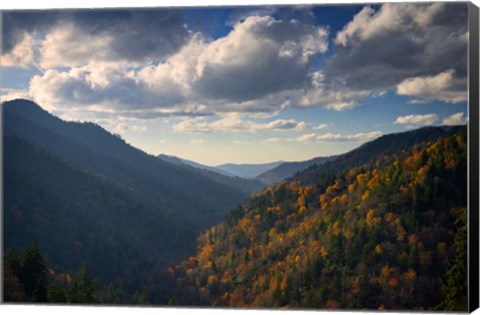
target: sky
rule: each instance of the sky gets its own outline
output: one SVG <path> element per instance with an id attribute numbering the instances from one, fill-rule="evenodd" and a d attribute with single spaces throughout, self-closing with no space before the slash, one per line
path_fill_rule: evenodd
<path id="1" fill-rule="evenodd" d="M 151 154 L 169 154 L 211 165 L 226 163 L 264 163 L 274 161 L 296 161 L 346 152 L 384 134 L 405 131 L 425 126 L 465 124 L 467 120 L 468 12 L 466 3 L 388 3 L 381 5 L 363 4 L 187 8 L 23 11 L 2 11 L 1 101 L 18 98 L 30 99 L 62 119 L 95 122 L 111 132 L 119 134 L 129 143 Z"/>

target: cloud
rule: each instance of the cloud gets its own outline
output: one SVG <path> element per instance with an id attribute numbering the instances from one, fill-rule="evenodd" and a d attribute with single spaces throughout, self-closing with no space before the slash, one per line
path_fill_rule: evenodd
<path id="1" fill-rule="evenodd" d="M 459 100 L 458 95 L 452 96 L 452 92 L 466 91 L 466 84 L 461 84 L 467 76 L 468 36 L 468 6 L 464 3 L 386 3 L 377 9 L 369 6 L 364 7 L 343 29 L 336 34 L 333 47 L 334 55 L 322 70 L 325 83 L 322 88 L 327 96 L 339 94 L 336 98 L 338 103 L 349 106 L 370 95 L 395 87 L 407 79 L 434 76 L 452 70 L 452 80 L 457 83 L 445 87 L 436 99 L 446 101 Z M 344 97 L 340 93 L 346 93 L 349 97 Z"/>
<path id="2" fill-rule="evenodd" d="M 316 138 L 317 136 L 317 134 L 313 133 L 309 133 L 311 134 L 305 134 L 296 138 L 297 141 L 304 142 L 312 140 Z"/>
<path id="3" fill-rule="evenodd" d="M 378 96 L 393 88 L 400 94 L 413 97 L 412 102 L 433 101 L 462 102 L 466 95 L 468 30 L 467 26 L 468 6 L 464 3 L 388 3 L 378 7 L 366 6 L 334 36 L 333 47 L 329 47 L 329 28 L 310 24 L 312 15 L 308 7 L 290 10 L 280 10 L 274 14 L 285 18 L 272 18 L 268 10 L 236 19 L 232 30 L 223 37 L 212 39 L 188 29 L 178 9 L 142 10 L 55 11 L 30 13 L 5 12 L 3 59 L 11 65 L 40 65 L 46 72 L 31 79 L 29 90 L 31 97 L 41 105 L 54 110 L 89 111 L 94 107 L 97 113 L 115 111 L 121 115 L 144 119 L 153 119 L 161 117 L 218 115 L 224 117 L 231 113 L 248 114 L 254 118 L 273 116 L 286 108 L 317 106 L 339 111 L 354 108 L 363 98 Z M 300 20 L 291 19 L 300 11 L 305 12 Z M 333 57 L 323 57 L 330 48 Z"/>
<path id="4" fill-rule="evenodd" d="M 2 102 L 18 99 L 24 99 L 29 97 L 29 95 L 28 91 L 20 89 L 16 89 L 2 88 L 1 91 L 0 97 Z"/>
<path id="5" fill-rule="evenodd" d="M 253 133 L 263 131 L 293 131 L 291 130 L 299 131 L 305 129 L 307 123 L 303 122 L 299 122 L 294 119 L 279 119 L 264 123 L 260 123 L 249 120 L 244 120 L 238 115 L 228 115 L 212 122 L 205 121 L 205 118 L 193 118 L 184 120 L 172 126 L 172 130 L 175 132 L 210 133 L 208 132 L 248 132 Z"/>
<path id="6" fill-rule="evenodd" d="M 190 143 L 195 144 L 204 144 L 208 142 L 209 141 L 207 141 L 203 139 L 192 139 L 190 142 Z"/>
<path id="7" fill-rule="evenodd" d="M 467 117 L 465 117 L 463 112 L 459 112 L 449 116 L 442 120 L 442 125 L 462 125 L 466 124 L 467 120 L 468 120 Z"/>
<path id="8" fill-rule="evenodd" d="M 394 123 L 396 124 L 407 125 L 410 127 L 428 126 L 432 125 L 438 120 L 438 116 L 435 114 L 425 114 L 423 115 L 413 115 L 401 116 L 397 117 Z"/>
<path id="9" fill-rule="evenodd" d="M 308 134 L 303 135 L 296 138 L 282 138 L 278 137 L 272 138 L 267 139 L 266 142 L 274 143 L 285 142 L 300 142 L 315 141 L 319 142 L 330 141 L 344 141 L 363 142 L 372 140 L 378 138 L 384 134 L 380 131 L 371 131 L 373 132 L 350 134 L 340 134 L 328 133 L 319 135 L 314 133 Z"/>
<path id="10" fill-rule="evenodd" d="M 31 93 L 36 101 L 56 107 L 102 106 L 106 108 L 125 109 L 173 108 L 182 113 L 188 108 L 198 109 L 207 107 L 212 112 L 225 112 L 273 113 L 291 105 L 302 90 L 310 85 L 309 71 L 315 57 L 328 51 L 328 31 L 324 28 L 301 23 L 293 20 L 284 21 L 265 16 L 252 16 L 236 24 L 231 32 L 224 37 L 212 41 L 197 33 L 180 49 L 162 62 L 132 68 L 123 62 L 80 65 L 74 63 L 84 63 L 81 56 L 90 54 L 89 44 L 103 48 L 96 55 L 99 60 L 109 59 L 110 50 L 105 49 L 113 45 L 111 38 L 97 37 L 90 40 L 88 30 L 71 25 L 55 29 L 47 37 L 42 48 L 42 66 L 49 67 L 65 63 L 73 66 L 67 70 L 51 69 L 32 79 L 30 86 Z M 72 44 L 75 37 L 87 45 L 77 51 L 67 44 L 59 46 L 62 50 L 57 52 L 54 43 L 59 42 Z M 61 61 L 62 58 L 72 58 L 72 63 L 68 60 Z M 158 34 L 161 38 L 167 35 Z M 71 56 L 66 51 L 72 51 Z"/>
<path id="11" fill-rule="evenodd" d="M 187 42 L 191 34 L 184 24 L 182 11 L 171 9 L 158 9 L 154 10 L 140 9 L 130 10 L 114 9 L 112 10 L 93 10 L 59 11 L 54 10 L 43 12 L 4 12 L 2 16 L 4 18 L 3 29 L 4 38 L 3 43 L 4 47 L 3 54 L 7 54 L 15 50 L 19 44 L 26 38 L 35 35 L 38 39 L 40 62 L 43 67 L 64 67 L 83 66 L 94 63 L 103 62 L 116 62 L 120 61 L 134 63 L 143 62 L 153 59 L 159 60 L 174 53 Z"/>
<path id="12" fill-rule="evenodd" d="M 10 52 L 14 49 L 16 45 L 24 41 L 25 36 L 32 37 L 32 34 L 45 32 L 55 25 L 58 15 L 58 11 L 52 11 L 46 11 L 42 12 L 34 11 L 20 11 L 2 12 L 2 35 L 1 39 L 2 47 L 2 55 L 11 53 Z"/>
<path id="13" fill-rule="evenodd" d="M 161 144 L 169 143 L 171 141 L 167 139 L 160 139 L 157 141 L 160 145 Z"/>
<path id="14" fill-rule="evenodd" d="M 34 52 L 33 48 L 34 42 L 32 35 L 25 35 L 19 43 L 17 43 L 13 49 L 9 50 L 8 53 L 1 55 L 1 65 L 4 67 L 16 67 L 27 68 L 33 65 L 34 56 Z"/>
<path id="15" fill-rule="evenodd" d="M 41 104 L 45 104 L 57 108 L 69 108 L 95 106 L 99 106 L 105 109 L 145 109 L 158 107 L 163 108 L 171 107 L 178 102 L 182 102 L 183 98 L 179 91 L 174 87 L 166 85 L 162 88 L 153 89 L 136 78 L 134 73 L 114 66 L 104 65 L 97 66 L 72 68 L 68 71 L 48 70 L 42 75 L 36 75 L 31 79 L 29 89 L 34 100 Z M 185 110 L 185 106 L 180 110 Z"/>
<path id="16" fill-rule="evenodd" d="M 134 124 L 122 121 L 119 121 L 113 129 L 112 127 L 113 132 L 117 133 L 122 134 L 128 131 L 129 132 L 133 132 L 137 133 L 146 132 L 147 130 L 147 126 L 143 125 Z"/>
<path id="17" fill-rule="evenodd" d="M 466 101 L 468 97 L 468 93 L 465 89 L 467 85 L 466 78 L 460 79 L 454 77 L 454 71 L 451 69 L 433 76 L 418 77 L 406 79 L 397 85 L 397 94 L 400 95 L 412 96 L 424 100 L 439 100 L 450 103 L 457 103 Z"/>
<path id="18" fill-rule="evenodd" d="M 200 94 L 208 98 L 235 101 L 246 101 L 259 98 L 271 93 L 302 87 L 306 83 L 312 57 L 327 51 L 328 45 L 327 37 L 328 33 L 326 29 L 296 22 L 277 20 L 268 16 L 253 16 L 248 18 L 244 22 L 235 24 L 233 31 L 226 36 L 208 44 L 199 53 L 195 67 L 197 78 L 193 85 Z"/>
<path id="19" fill-rule="evenodd" d="M 365 141 L 372 140 L 379 137 L 383 135 L 384 134 L 380 131 L 374 131 L 366 133 L 348 134 L 337 134 L 329 133 L 321 135 L 318 135 L 315 139 L 318 141 Z"/>
<path id="20" fill-rule="evenodd" d="M 300 92 L 298 96 L 298 106 L 303 107 L 321 106 L 329 109 L 339 111 L 347 110 L 355 107 L 358 100 L 368 97 L 371 93 L 369 90 L 359 90 L 361 91 L 352 90 L 345 86 L 341 86 L 337 85 L 333 82 L 328 80 L 323 70 L 319 70 L 310 74 L 310 88 Z"/>
<path id="21" fill-rule="evenodd" d="M 269 138 L 264 141 L 268 143 L 272 143 L 289 142 L 294 142 L 295 140 L 296 139 L 288 138 L 282 138 L 278 137 L 272 137 L 274 138 Z"/>
<path id="22" fill-rule="evenodd" d="M 320 124 L 313 128 L 315 130 L 320 130 L 324 129 L 328 127 L 328 125 L 329 124 L 323 123 L 321 124 Z"/>

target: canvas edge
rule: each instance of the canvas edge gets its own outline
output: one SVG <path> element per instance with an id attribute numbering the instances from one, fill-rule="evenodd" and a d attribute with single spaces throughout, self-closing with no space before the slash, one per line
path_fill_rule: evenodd
<path id="1" fill-rule="evenodd" d="M 469 253 L 468 272 L 468 311 L 472 312 L 479 307 L 479 8 L 471 2 L 469 4 L 469 123 L 469 143 L 468 147 L 469 153 L 469 213 L 468 224 L 469 236 L 468 249 Z"/>

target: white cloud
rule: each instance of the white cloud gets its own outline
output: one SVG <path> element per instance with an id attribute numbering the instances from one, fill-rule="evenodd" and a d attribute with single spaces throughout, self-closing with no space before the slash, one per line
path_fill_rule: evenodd
<path id="1" fill-rule="evenodd" d="M 415 78 L 423 79 L 436 76 L 444 72 L 444 87 L 436 86 L 434 91 L 430 93 L 425 89 L 416 92 L 417 99 L 426 97 L 430 100 L 436 99 L 447 102 L 460 102 L 465 100 L 467 88 L 466 81 L 468 60 L 468 41 L 465 36 L 468 30 L 468 5 L 460 3 L 438 3 L 386 3 L 378 8 L 366 6 L 341 30 L 336 34 L 333 49 L 335 53 L 333 57 L 321 71 L 325 77 L 323 89 L 332 93 L 325 93 L 333 103 L 337 98 L 337 108 L 352 106 L 368 96 L 375 96 L 384 91 Z M 398 90 L 406 92 L 403 86 Z M 340 96 L 333 97 L 336 91 Z M 341 94 L 350 94 L 349 98 Z M 450 74 L 452 78 L 445 78 Z M 321 101 L 322 97 L 316 97 Z"/>
<path id="2" fill-rule="evenodd" d="M 128 123 L 130 122 L 120 121 L 122 122 L 118 122 L 116 126 L 114 127 L 113 132 L 121 134 L 123 134 L 128 131 L 137 133 L 142 132 L 146 132 L 147 130 L 147 126 L 143 125 Z"/>
<path id="3" fill-rule="evenodd" d="M 12 50 L 5 54 L 1 55 L 1 63 L 0 63 L 2 67 L 20 67 L 25 68 L 33 66 L 34 54 L 34 38 L 30 35 L 25 35 L 23 38 Z"/>
<path id="4" fill-rule="evenodd" d="M 110 15 L 78 13 L 71 16 L 53 15 L 47 19 L 41 17 L 35 22 L 45 24 L 41 32 L 36 32 L 36 26 L 19 24 L 14 28 L 20 32 L 9 37 L 8 50 L 1 61 L 18 65 L 39 62 L 46 72 L 31 79 L 29 93 L 33 99 L 46 108 L 68 111 L 98 109 L 95 113 L 115 111 L 122 115 L 140 118 L 214 115 L 224 116 L 230 113 L 246 113 L 255 118 L 273 116 L 288 107 L 307 107 L 318 106 L 338 111 L 351 109 L 368 96 L 378 96 L 395 86 L 399 94 L 413 96 L 412 102 L 438 100 L 455 103 L 464 101 L 466 97 L 467 33 L 467 5 L 463 3 L 387 3 L 377 8 L 366 6 L 334 36 L 333 56 L 318 70 L 316 66 L 318 58 L 329 50 L 329 28 L 287 18 L 281 20 L 268 16 L 270 9 L 237 19 L 231 32 L 223 37 L 212 39 L 188 29 L 178 11 L 144 10 L 128 11 L 124 18 L 112 19 Z M 195 124 L 201 129 L 205 119 Z M 152 27 L 156 31 L 144 32 Z M 277 125 L 276 130 L 285 128 Z"/>
<path id="5" fill-rule="evenodd" d="M 49 69 L 41 76 L 35 76 L 31 82 L 30 91 L 35 100 L 42 104 L 47 103 L 54 107 L 67 106 L 71 107 L 99 105 L 105 108 L 134 108 L 138 109 L 159 108 L 174 108 L 181 112 L 187 108 L 206 106 L 213 112 L 232 112 L 271 113 L 283 109 L 298 97 L 298 93 L 310 84 L 309 72 L 313 58 L 319 54 L 325 53 L 328 48 L 327 32 L 325 28 L 309 25 L 296 21 L 284 21 L 265 16 L 252 16 L 235 25 L 233 30 L 224 37 L 210 41 L 200 34 L 192 35 L 187 44 L 160 64 L 142 65 L 123 62 L 118 58 L 109 59 L 112 51 L 107 49 L 115 40 L 108 33 L 89 39 L 90 34 L 83 30 L 67 25 L 63 28 L 54 29 L 46 38 L 40 50 L 42 66 L 53 67 L 64 65 L 73 67 L 67 70 Z M 99 49 L 94 58 L 89 58 L 94 50 Z M 84 43 L 82 47 L 76 47 L 78 42 Z"/>
<path id="6" fill-rule="evenodd" d="M 432 76 L 417 77 L 406 79 L 397 85 L 397 94 L 401 95 L 412 96 L 424 100 L 438 100 L 450 103 L 457 103 L 466 101 L 468 97 L 466 89 L 467 84 L 466 79 L 455 79 L 454 75 L 454 71 L 451 69 Z"/>
<path id="7" fill-rule="evenodd" d="M 268 138 L 265 142 L 269 143 L 273 143 L 288 142 L 294 142 L 295 140 L 296 139 L 288 138 L 282 138 L 278 137 L 274 137 L 272 138 Z"/>
<path id="8" fill-rule="evenodd" d="M 366 133 L 346 134 L 337 134 L 329 133 L 321 135 L 318 135 L 316 138 L 317 141 L 365 141 L 372 140 L 379 137 L 383 135 L 384 134 L 380 131 L 374 131 Z"/>
<path id="9" fill-rule="evenodd" d="M 459 112 L 447 117 L 442 120 L 442 125 L 461 125 L 466 124 L 467 120 L 467 118 L 465 117 L 463 112 Z"/>
<path id="10" fill-rule="evenodd" d="M 68 23 L 52 30 L 42 42 L 39 49 L 40 57 L 39 65 L 46 69 L 58 67 L 79 67 L 106 61 L 111 58 L 111 52 L 110 48 L 114 37 L 109 35 L 100 36 L 96 36 L 88 33 L 78 28 L 72 23 Z"/>
<path id="11" fill-rule="evenodd" d="M 315 130 L 320 130 L 325 129 L 329 126 L 327 125 L 329 124 L 323 123 L 321 124 L 320 124 L 313 128 Z"/>
<path id="12" fill-rule="evenodd" d="M 328 133 L 319 135 L 314 133 L 308 134 L 303 135 L 296 138 L 278 138 L 280 137 L 266 139 L 266 142 L 276 142 L 274 143 L 283 142 L 297 142 L 316 141 L 320 142 L 327 141 L 346 141 L 363 142 L 372 140 L 378 138 L 384 134 L 380 131 L 373 131 L 371 132 L 351 134 L 340 134 Z"/>
<path id="13" fill-rule="evenodd" d="M 358 13 L 354 16 L 353 20 L 346 25 L 342 30 L 338 32 L 334 40 L 335 44 L 346 46 L 350 39 L 357 35 L 357 34 L 363 37 L 362 34 L 367 26 L 368 26 L 371 19 L 375 12 L 375 10 L 368 6 L 366 6 Z"/>
<path id="14" fill-rule="evenodd" d="M 335 43 L 345 46 L 358 39 L 364 41 L 383 34 L 387 31 L 408 31 L 413 27 L 425 27 L 431 25 L 433 20 L 438 13 L 445 9 L 445 3 L 434 3 L 425 5 L 411 4 L 407 4 L 385 3 L 378 12 L 368 6 L 363 8 L 354 18 L 351 22 L 346 25 L 337 35 L 335 39 Z"/>
<path id="15" fill-rule="evenodd" d="M 169 143 L 171 141 L 167 139 L 160 139 L 157 141 L 160 145 L 161 144 Z"/>
<path id="16" fill-rule="evenodd" d="M 195 144 L 203 144 L 207 143 L 207 141 L 203 139 L 192 139 L 190 142 L 190 143 Z"/>
<path id="17" fill-rule="evenodd" d="M 296 140 L 302 142 L 306 142 L 314 139 L 318 136 L 316 135 L 318 134 L 312 133 L 308 134 L 305 134 L 300 136 L 296 138 Z"/>
<path id="18" fill-rule="evenodd" d="M 163 59 L 174 53 L 187 42 L 191 34 L 185 25 L 183 14 L 178 10 L 153 10 L 139 9 L 129 11 L 112 9 L 104 10 L 84 11 L 80 10 L 64 12 L 58 11 L 32 12 L 4 12 L 4 33 L 3 48 L 6 55 L 37 57 L 39 63 L 48 69 L 55 67 L 79 67 L 106 62 L 111 63 L 120 62 L 134 64 Z M 35 36 L 35 44 L 31 41 L 25 42 Z"/>
<path id="19" fill-rule="evenodd" d="M 428 126 L 432 125 L 437 121 L 438 117 L 436 114 L 412 115 L 402 116 L 397 117 L 394 123 L 397 124 L 406 125 L 410 127 Z"/>
<path id="20" fill-rule="evenodd" d="M 342 111 L 355 107 L 358 100 L 369 96 L 371 92 L 366 90 L 357 91 L 348 89 L 346 86 L 338 85 L 333 84 L 326 79 L 324 72 L 320 70 L 310 74 L 311 83 L 311 88 L 304 91 L 300 91 L 298 97 L 298 105 L 304 107 L 321 106 L 331 110 Z"/>
<path id="21" fill-rule="evenodd" d="M 184 120 L 172 126 L 172 130 L 175 132 L 190 132 L 197 133 L 220 132 L 248 132 L 252 133 L 264 131 L 300 131 L 306 128 L 306 122 L 299 122 L 294 119 L 279 119 L 268 122 L 261 123 L 248 120 L 243 120 L 240 115 L 231 114 L 211 122 L 206 121 L 204 117 L 188 119 Z"/>
<path id="22" fill-rule="evenodd" d="M 8 101 L 16 99 L 22 99 L 29 98 L 29 93 L 27 90 L 17 89 L 2 88 L 1 91 L 0 97 L 2 102 Z"/>

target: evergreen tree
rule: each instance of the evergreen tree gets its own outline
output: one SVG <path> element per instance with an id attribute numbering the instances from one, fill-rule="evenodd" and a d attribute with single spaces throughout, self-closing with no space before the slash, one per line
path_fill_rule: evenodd
<path id="1" fill-rule="evenodd" d="M 47 270 L 45 258 L 40 249 L 38 242 L 35 242 L 34 244 L 26 248 L 20 259 L 21 270 L 19 276 L 21 282 L 22 282 L 26 296 L 31 296 L 33 302 L 46 302 L 47 280 L 46 278 L 47 274 Z"/>
<path id="2" fill-rule="evenodd" d="M 89 265 L 85 263 L 77 274 L 67 292 L 67 303 L 88 304 L 92 304 L 98 302 L 95 292 L 95 282 L 89 276 L 90 269 Z"/>
<path id="3" fill-rule="evenodd" d="M 52 303 L 66 303 L 66 295 L 64 290 L 58 283 L 54 282 L 51 282 L 48 288 L 47 295 L 47 297 L 48 301 Z"/>

